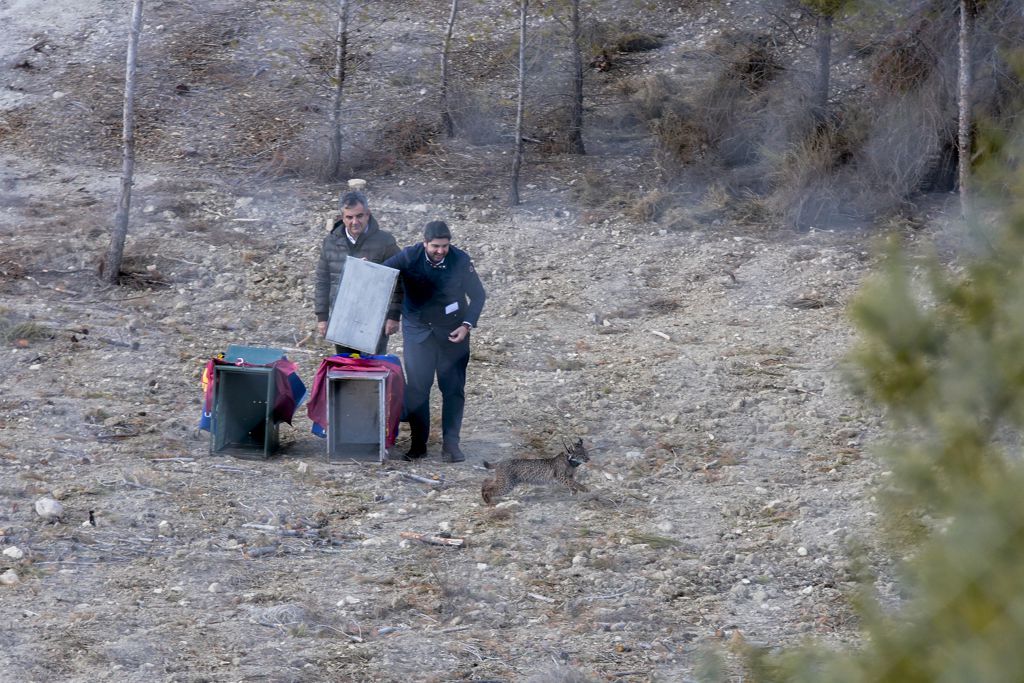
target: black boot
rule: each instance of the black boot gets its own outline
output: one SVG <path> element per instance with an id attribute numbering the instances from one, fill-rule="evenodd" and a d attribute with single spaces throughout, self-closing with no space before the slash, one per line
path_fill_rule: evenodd
<path id="1" fill-rule="evenodd" d="M 444 444 L 442 451 L 442 458 L 444 462 L 455 463 L 465 461 L 465 456 L 462 452 L 458 444 Z"/>
<path id="2" fill-rule="evenodd" d="M 425 443 L 421 443 L 413 442 L 410 447 L 403 457 L 403 460 L 408 461 L 414 461 L 426 457 L 427 453 L 427 448 Z"/>

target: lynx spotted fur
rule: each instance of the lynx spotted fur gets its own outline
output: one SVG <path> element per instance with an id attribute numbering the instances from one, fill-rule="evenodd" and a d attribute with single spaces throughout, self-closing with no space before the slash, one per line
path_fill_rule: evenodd
<path id="1" fill-rule="evenodd" d="M 488 505 L 495 505 L 495 499 L 508 493 L 517 485 L 521 483 L 545 484 L 556 481 L 564 485 L 574 494 L 578 491 L 587 492 L 588 488 L 573 479 L 576 470 L 579 465 L 590 460 L 581 438 L 574 445 L 565 447 L 565 452 L 549 458 L 535 459 L 515 458 L 504 460 L 494 464 L 484 461 L 484 467 L 494 470 L 494 478 L 484 482 L 481 491 L 484 502 Z"/>

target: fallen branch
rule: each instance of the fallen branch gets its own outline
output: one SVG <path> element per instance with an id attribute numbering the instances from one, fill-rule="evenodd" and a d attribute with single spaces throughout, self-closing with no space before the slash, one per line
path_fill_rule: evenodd
<path id="1" fill-rule="evenodd" d="M 363 638 L 357 635 L 351 634 L 345 631 L 326 624 L 317 624 L 316 626 L 327 629 L 347 638 L 354 643 L 362 643 L 364 642 Z"/>
<path id="2" fill-rule="evenodd" d="M 534 599 L 548 603 L 554 603 L 557 601 L 554 599 L 540 594 L 529 592 L 531 593 L 527 593 L 528 597 L 534 598 Z"/>
<path id="3" fill-rule="evenodd" d="M 137 437 L 140 433 L 135 430 L 128 430 L 130 431 L 116 432 L 102 432 L 97 434 L 95 438 L 99 441 L 107 441 L 119 439 L 125 439 Z"/>
<path id="4" fill-rule="evenodd" d="M 405 478 L 421 483 L 427 484 L 433 486 L 440 486 L 444 484 L 443 479 L 433 479 L 410 473 L 404 473 L 403 471 L 402 476 Z"/>
<path id="5" fill-rule="evenodd" d="M 320 536 L 316 530 L 310 529 L 290 529 L 272 525 L 252 523 L 245 523 L 240 527 L 275 533 L 280 536 L 304 538 L 319 538 Z"/>
<path id="6" fill-rule="evenodd" d="M 428 544 L 457 547 L 463 547 L 465 543 L 465 539 L 444 537 L 435 535 L 413 532 L 404 531 L 399 533 L 402 538 L 421 541 Z"/>
<path id="7" fill-rule="evenodd" d="M 215 469 L 227 472 L 249 473 L 253 471 L 251 470 L 225 465 L 215 464 L 210 466 Z"/>

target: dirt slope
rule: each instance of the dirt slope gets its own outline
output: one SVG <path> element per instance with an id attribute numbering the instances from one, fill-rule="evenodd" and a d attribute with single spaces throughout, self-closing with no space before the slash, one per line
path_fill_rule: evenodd
<path id="1" fill-rule="evenodd" d="M 854 400 L 841 380 L 842 360 L 854 336 L 843 310 L 870 269 L 868 237 L 822 231 L 799 234 L 718 223 L 682 233 L 641 226 L 618 217 L 596 221 L 572 198 L 585 166 L 566 162 L 530 165 L 525 206 L 509 212 L 495 198 L 504 192 L 477 175 L 449 172 L 464 156 L 501 158 L 501 149 L 457 147 L 416 169 L 369 180 L 374 213 L 403 245 L 416 240 L 423 223 L 438 216 L 450 221 L 457 244 L 472 254 L 491 297 L 473 341 L 463 465 L 440 464 L 434 442 L 430 460 L 386 466 L 327 463 L 304 412 L 283 429 L 284 454 L 266 463 L 208 455 L 208 435 L 196 431 L 201 363 L 233 342 L 287 347 L 308 382 L 328 347 L 304 340 L 313 328 L 310 279 L 325 216 L 338 189 L 303 180 L 262 181 L 223 172 L 203 154 L 141 162 L 127 255 L 137 286 L 105 290 L 95 284 L 115 196 L 115 166 L 97 167 L 43 145 L 36 129 L 41 101 L 70 84 L 66 68 L 34 66 L 32 86 L 4 94 L 0 122 L 0 316 L 10 334 L 3 395 L 0 397 L 0 573 L 18 578 L 0 586 L 0 675 L 4 680 L 690 680 L 707 645 L 795 643 L 810 634 L 838 642 L 856 637 L 846 593 L 851 583 L 846 543 L 857 537 L 871 542 L 870 483 L 879 474 L 864 449 L 879 434 L 879 418 Z M 478 488 L 486 475 L 479 462 L 513 456 L 555 454 L 564 439 L 580 436 L 593 449 L 579 476 L 592 490 L 574 498 L 555 488 L 519 488 L 499 509 L 483 507 Z M 116 7 L 70 2 L 46 34 L 58 46 L 78 35 L 85 46 L 99 26 L 115 32 Z M 24 2 L 0 3 L 22 50 L 44 20 L 29 21 Z M 464 549 L 439 548 L 401 539 L 400 531 L 447 532 L 467 541 Z M 47 524 L 32 509 L 46 495 L 65 506 L 62 523 Z M 11 65 L 16 48 L 7 48 L 5 78 L 29 79 Z M 403 477 L 407 472 L 442 482 L 432 487 Z"/>

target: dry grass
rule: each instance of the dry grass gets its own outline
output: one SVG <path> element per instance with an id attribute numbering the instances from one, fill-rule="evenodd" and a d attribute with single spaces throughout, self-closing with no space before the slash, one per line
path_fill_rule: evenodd
<path id="1" fill-rule="evenodd" d="M 631 96 L 631 102 L 636 113 L 641 120 L 647 122 L 658 120 L 667 112 L 672 110 L 672 106 L 677 102 L 678 85 L 669 75 L 662 73 L 655 73 L 637 82 L 627 79 L 620 79 L 618 87 L 622 93 Z"/>
<path id="2" fill-rule="evenodd" d="M 675 539 L 645 532 L 632 532 L 627 535 L 630 541 L 636 544 L 643 544 L 647 545 L 653 549 L 663 549 L 677 546 L 680 542 Z"/>
<path id="3" fill-rule="evenodd" d="M 0 338 L 4 343 L 19 346 L 27 346 L 33 341 L 48 339 L 53 339 L 55 335 L 54 331 L 46 326 L 31 320 L 19 320 L 11 315 L 0 316 Z"/>
<path id="4" fill-rule="evenodd" d="M 651 128 L 657 140 L 655 162 L 662 177 L 668 179 L 674 177 L 683 166 L 694 164 L 706 158 L 712 146 L 712 135 L 708 129 L 693 119 L 674 112 L 670 112 L 652 123 Z"/>
<path id="5" fill-rule="evenodd" d="M 581 218 L 585 222 L 593 222 L 604 219 L 610 212 L 620 210 L 629 206 L 634 200 L 630 193 L 624 190 L 619 183 L 613 181 L 598 171 L 589 168 L 584 174 L 581 181 L 572 186 L 573 198 L 588 209 Z"/>
<path id="6" fill-rule="evenodd" d="M 820 222 L 821 206 L 825 203 L 831 205 L 835 203 L 834 183 L 838 167 L 848 162 L 852 154 L 850 139 L 834 126 L 828 125 L 820 128 L 805 139 L 791 146 L 774 165 L 776 169 L 770 180 L 774 190 L 768 201 L 770 213 L 780 216 L 791 225 L 798 226 Z"/>
<path id="7" fill-rule="evenodd" d="M 659 220 L 672 201 L 672 195 L 662 189 L 656 189 L 642 195 L 633 202 L 629 208 L 628 215 L 635 220 L 642 223 L 651 223 Z"/>

